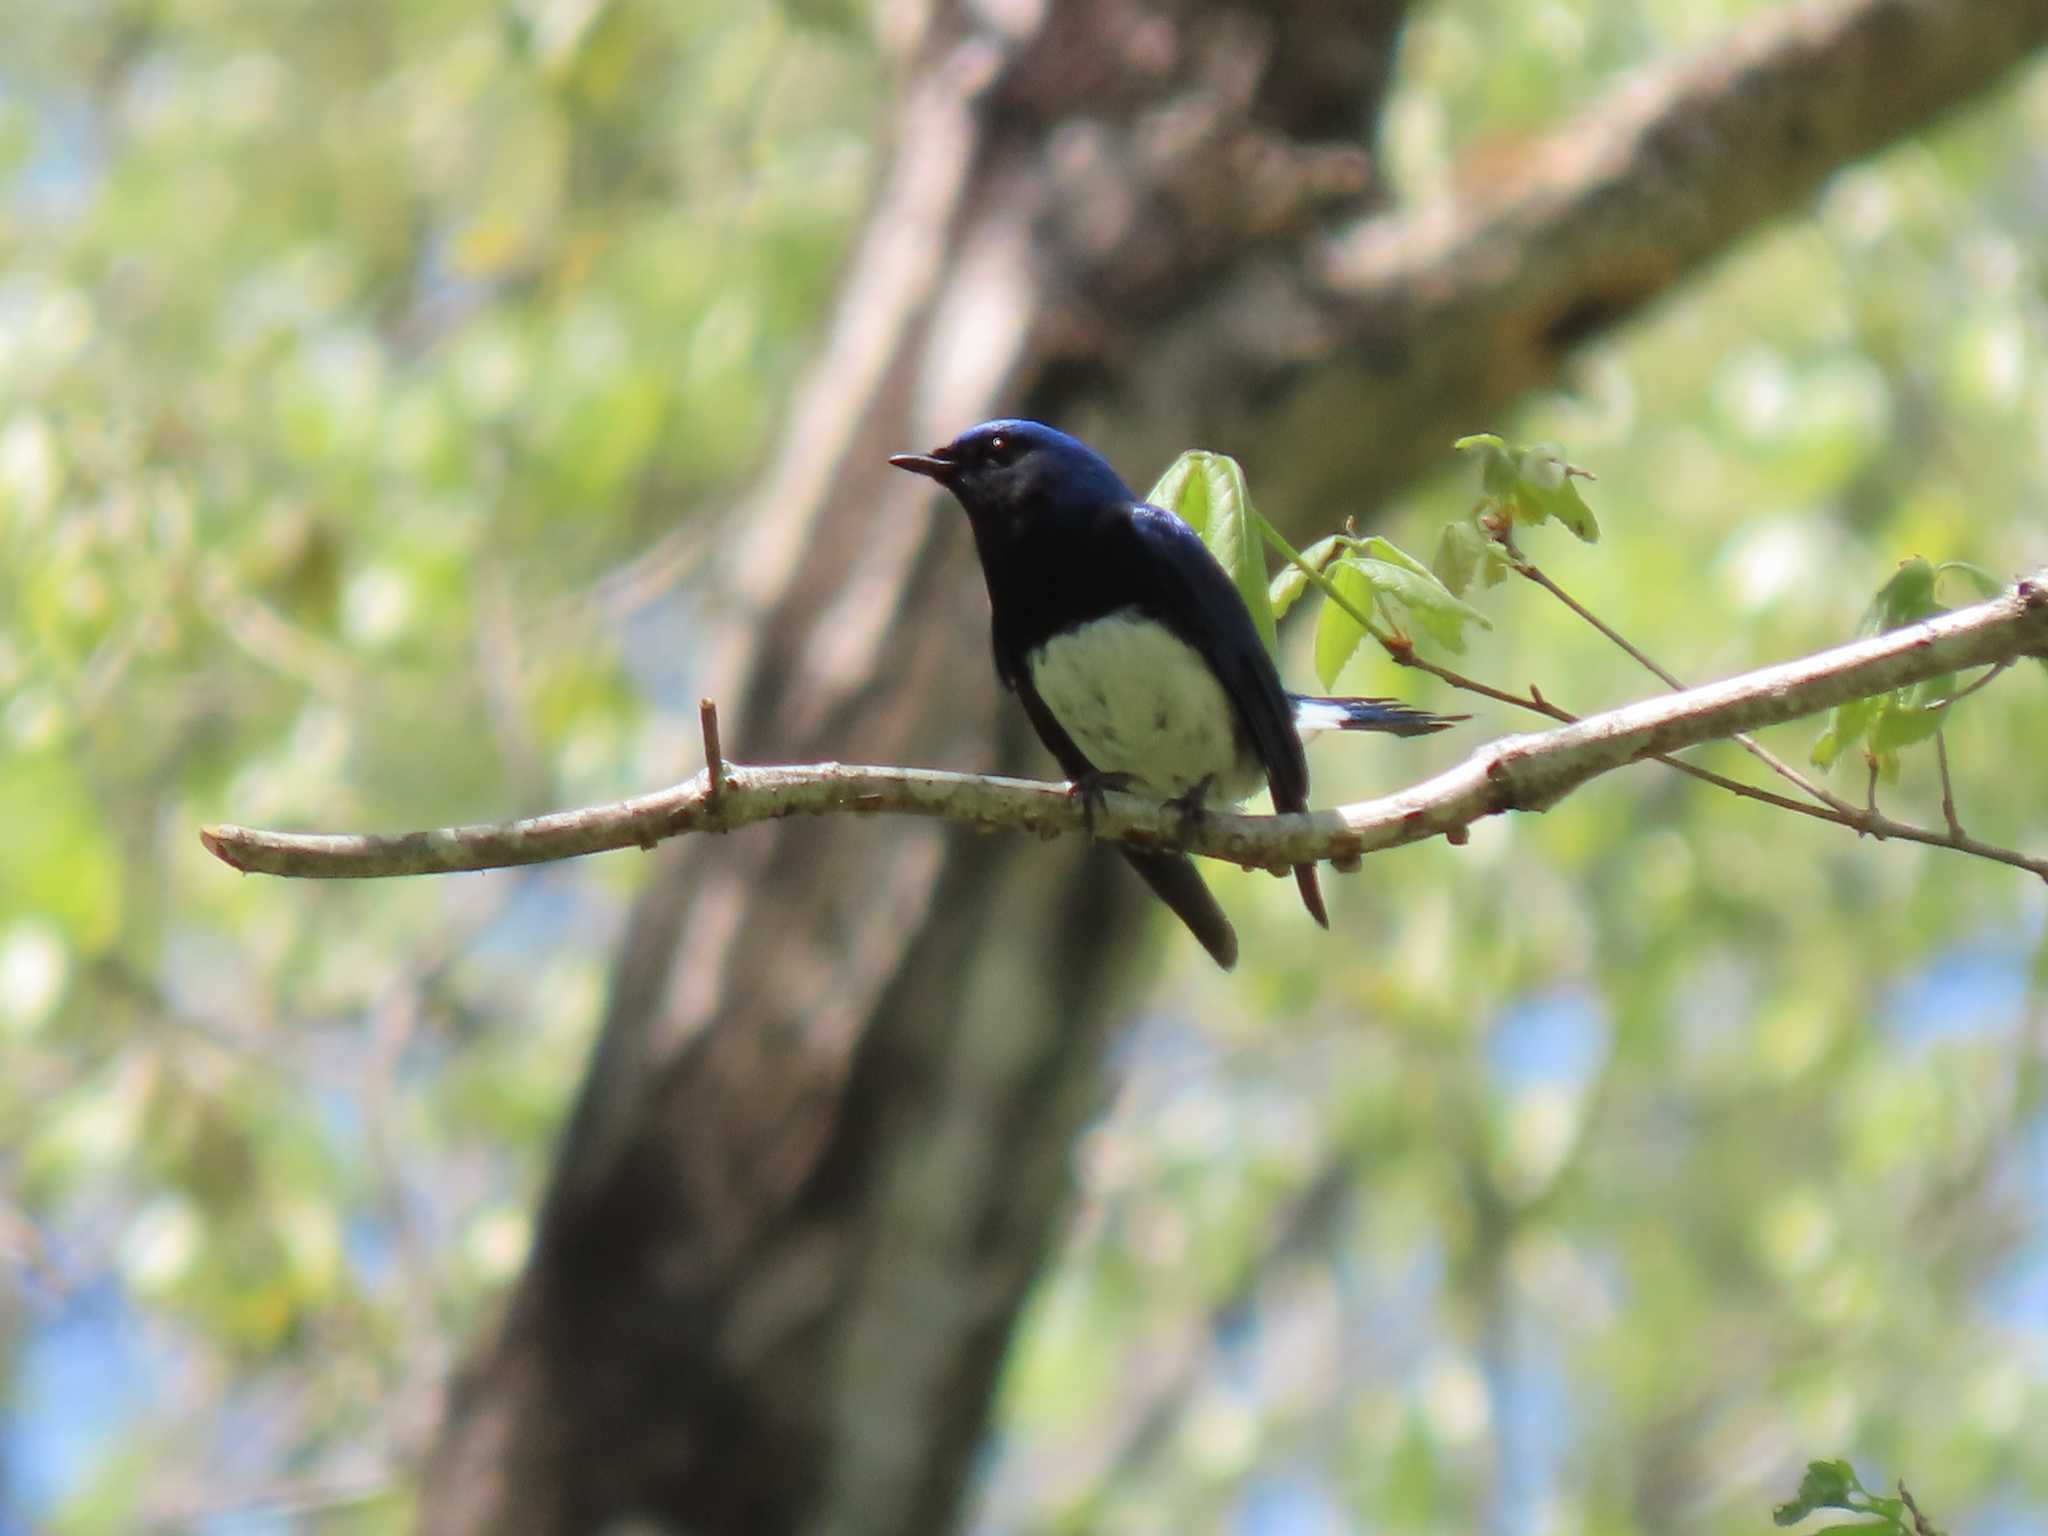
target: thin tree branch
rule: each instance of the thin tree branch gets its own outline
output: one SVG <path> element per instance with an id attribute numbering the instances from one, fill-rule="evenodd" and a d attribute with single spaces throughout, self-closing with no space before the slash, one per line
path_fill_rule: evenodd
<path id="1" fill-rule="evenodd" d="M 1937 709 L 1945 709 L 1980 691 L 2011 666 L 2012 662 L 2008 659 L 1993 663 L 1985 672 L 1972 682 L 1947 698 L 1925 707 Z"/>
<path id="2" fill-rule="evenodd" d="M 1542 588 L 1652 674 L 1673 689 L 1683 689 L 1686 685 L 1573 597 L 1520 551 L 1509 536 L 1500 541 L 1512 567 L 1518 574 Z M 1731 739 L 1760 763 L 1841 817 L 1855 815 L 1854 807 L 1796 769 L 1748 735 L 1739 733 Z"/>
<path id="3" fill-rule="evenodd" d="M 1882 840 L 1900 840 L 1947 848 L 2040 873 L 2035 861 L 1971 838 L 1956 824 L 1944 832 L 1888 817 L 1876 810 L 1874 800 L 1869 808 L 1859 808 L 1834 796 L 1834 803 L 1815 803 L 1796 799 L 1744 782 L 1668 754 L 1656 754 L 1652 759 L 1683 774 L 1741 797 Z M 1534 712 L 1563 723 L 1575 723 L 1582 718 L 1544 697 L 1533 685 L 1526 696 L 1514 694 L 1471 678 L 1416 654 L 1410 644 L 1390 645 L 1389 654 L 1398 664 L 1422 670 L 1455 688 Z M 2012 664 L 2007 660 L 1992 664 L 1982 676 L 1948 702 L 1977 691 Z"/>
<path id="4" fill-rule="evenodd" d="M 1952 839 L 1961 839 L 1966 836 L 1956 808 L 1945 742 L 1945 733 L 1937 728 L 1933 737 L 1941 791 L 1941 808 L 1946 826 Z"/>
<path id="5" fill-rule="evenodd" d="M 1477 680 L 1414 653 L 1412 645 L 1398 645 L 1389 649 L 1396 663 L 1423 671 L 1455 688 L 1546 716 L 1561 723 L 1572 724 L 1584 718 L 1552 702 L 1532 685 L 1527 695 L 1514 694 Z M 1657 754 L 1651 759 L 1693 778 L 1748 799 L 1860 831 L 1868 831 L 1861 813 L 1841 814 L 1822 805 L 1796 800 L 1743 782 L 1667 754 Z"/>
<path id="6" fill-rule="evenodd" d="M 1512 810 L 1544 810 L 1593 777 L 1639 760 L 1813 713 L 1949 672 L 2048 650 L 2048 569 L 1996 599 L 1806 658 L 1596 715 L 1538 735 L 1503 738 L 1438 776 L 1396 794 L 1331 810 L 1286 816 L 1209 815 L 1190 828 L 1178 810 L 1139 796 L 1109 792 L 1092 819 L 1095 835 L 1139 847 L 1180 848 L 1254 867 L 1276 868 L 1313 859 L 1343 859 L 1440 835 L 1455 837 L 1481 817 Z M 475 871 L 655 843 L 688 832 L 722 831 L 793 815 L 888 812 L 953 819 L 987 830 L 1011 829 L 1051 836 L 1085 829 L 1087 808 L 1065 787 L 1006 778 L 829 763 L 803 766 L 728 767 L 715 795 L 709 770 L 682 785 L 614 804 L 510 822 L 392 835 L 290 834 L 224 826 L 201 829 L 202 842 L 221 859 L 244 871 L 324 878 Z M 1894 827 L 1874 811 L 1853 823 L 1859 831 L 1952 847 L 2048 877 L 2048 859 L 2034 859 L 1963 836 Z"/>
<path id="7" fill-rule="evenodd" d="M 700 699 L 700 725 L 704 744 L 707 782 L 706 795 L 713 800 L 722 793 L 725 785 L 726 765 L 723 757 L 717 708 L 712 698 Z"/>

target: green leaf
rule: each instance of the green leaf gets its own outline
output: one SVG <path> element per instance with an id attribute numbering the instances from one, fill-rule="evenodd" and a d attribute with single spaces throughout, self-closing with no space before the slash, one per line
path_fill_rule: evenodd
<path id="1" fill-rule="evenodd" d="M 1182 454 L 1158 481 L 1145 499 L 1176 514 L 1192 527 L 1231 577 L 1247 607 L 1267 652 L 1277 659 L 1277 638 L 1268 588 L 1262 535 L 1240 464 L 1228 456 L 1203 450 L 1190 450 Z"/>
<path id="2" fill-rule="evenodd" d="M 1842 1460 L 1809 1462 L 1795 1498 L 1774 1508 L 1773 1519 L 1777 1526 L 1788 1526 L 1797 1523 L 1819 1508 L 1856 1509 L 1851 1497 L 1862 1489 L 1850 1464 Z"/>
<path id="3" fill-rule="evenodd" d="M 1891 784 L 1899 775 L 1898 751 L 1927 739 L 1943 725 L 1957 683 L 1952 673 L 1874 698 L 1853 701 L 1835 708 L 1828 727 L 1812 749 L 1812 761 L 1823 769 L 1832 766 L 1845 751 L 1867 736 L 1869 751 L 1875 755 L 1880 778 Z M 1916 623 L 1945 611 L 1935 593 L 1939 576 L 1952 569 L 1984 582 L 1989 575 L 1965 562 L 1947 562 L 1939 567 L 1918 556 L 1905 560 L 1874 596 L 1859 625 L 1859 634 L 1875 634 Z"/>
<path id="4" fill-rule="evenodd" d="M 1963 576 L 1980 599 L 1988 599 L 1998 596 L 2006 586 L 1982 567 L 1967 561 L 1951 559 L 1940 563 L 1935 569 L 1937 582 L 1941 576 L 1953 573 Z"/>
<path id="5" fill-rule="evenodd" d="M 1834 708 L 1828 727 L 1812 749 L 1811 760 L 1815 765 L 1824 769 L 1831 767 L 1842 754 L 1857 744 L 1870 728 L 1883 702 L 1881 698 L 1864 698 L 1849 701 Z"/>
<path id="6" fill-rule="evenodd" d="M 1454 450 L 1476 458 L 1479 462 L 1482 490 L 1491 496 L 1509 494 L 1515 481 L 1514 453 L 1503 439 L 1496 434 L 1482 433 L 1463 436 L 1453 443 Z"/>
<path id="7" fill-rule="evenodd" d="M 1313 644 L 1313 659 L 1317 675 L 1324 689 L 1334 688 L 1337 678 L 1367 635 L 1354 616 L 1338 603 L 1326 600 L 1318 615 Z M 1327 573 L 1335 588 L 1359 611 L 1370 614 L 1376 593 L 1357 562 L 1345 559 Z"/>
<path id="8" fill-rule="evenodd" d="M 1490 620 L 1450 591 L 1426 565 L 1380 536 L 1372 536 L 1358 543 L 1359 555 L 1346 557 L 1340 564 L 1357 566 L 1377 596 L 1392 604 L 1398 604 L 1424 632 L 1455 653 L 1464 650 L 1464 627 L 1471 622 L 1490 629 Z"/>
<path id="9" fill-rule="evenodd" d="M 1510 445 L 1495 434 L 1477 434 L 1458 439 L 1453 448 L 1478 459 L 1484 499 L 1510 522 L 1533 526 L 1554 518 L 1585 543 L 1597 542 L 1600 533 L 1596 517 L 1577 491 L 1576 480 L 1593 478 L 1589 472 L 1569 463 L 1555 445 Z"/>
<path id="10" fill-rule="evenodd" d="M 1862 628 L 1867 633 L 1879 633 L 1921 621 L 1943 611 L 1935 596 L 1936 570 L 1930 562 L 1916 556 L 1901 563 L 1896 573 L 1879 590 L 1865 614 Z"/>
<path id="11" fill-rule="evenodd" d="M 1869 733 L 1871 749 L 1879 753 L 1889 753 L 1929 738 L 1941 727 L 1948 711 L 1946 705 L 1936 708 L 1903 705 L 1888 697 Z"/>
<path id="12" fill-rule="evenodd" d="M 1299 566 L 1288 562 L 1283 566 L 1270 584 L 1268 591 L 1269 604 L 1276 624 L 1310 586 L 1309 575 Z M 1325 537 L 1298 554 L 1298 558 L 1314 570 L 1323 571 L 1343 548 L 1351 542 L 1345 535 L 1338 534 Z"/>
<path id="13" fill-rule="evenodd" d="M 1463 596 L 1475 579 L 1487 587 L 1495 586 L 1505 579 L 1509 567 L 1505 554 L 1472 520 L 1465 519 L 1446 524 L 1441 533 L 1432 563 L 1434 573 L 1454 595 Z"/>
<path id="14" fill-rule="evenodd" d="M 1207 455 L 1191 450 L 1180 454 L 1155 483 L 1144 499 L 1151 504 L 1172 511 L 1200 534 L 1206 534 L 1208 522 L 1208 505 L 1205 486 L 1192 484 L 1199 479 L 1200 460 Z"/>

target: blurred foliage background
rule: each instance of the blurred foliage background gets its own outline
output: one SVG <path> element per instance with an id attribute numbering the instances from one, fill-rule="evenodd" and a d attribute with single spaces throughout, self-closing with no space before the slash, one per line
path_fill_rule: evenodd
<path id="1" fill-rule="evenodd" d="M 718 538 L 806 348 L 862 205 L 889 74 L 862 7 L 571 0 L 85 0 L 0 4 L 0 1064 L 0 1531 L 401 1529 L 446 1369 L 523 1252 L 532 1200 L 594 1025 L 637 856 L 461 880 L 327 888 L 234 877 L 198 848 L 202 821 L 390 829 L 493 817 L 653 788 L 696 768 L 692 557 Z M 971 1522 L 1006 1531 L 1757 1530 L 1810 1455 L 1852 1455 L 1873 1486 L 1902 1473 L 1939 1519 L 1978 1533 L 2048 1527 L 2048 1017 L 2039 884 L 1947 852 L 1865 843 L 1645 767 L 1472 839 L 1383 854 L 1333 890 L 1334 933 L 1315 931 L 1278 882 L 1219 872 L 1249 959 L 1227 982 L 1176 932 L 1123 1040 L 1117 1096 L 1077 1152 L 1078 1203 L 1013 1357 Z M 1595 473 L 1602 544 L 1532 536 L 1535 559 L 1682 676 L 1718 676 L 1841 640 L 1901 558 L 1966 558 L 2006 575 L 2048 563 L 2048 71 L 2038 69 L 1939 133 L 1837 177 L 1818 203 L 1581 360 L 1571 387 L 1490 428 L 1558 440 Z M 1433 0 L 1410 26 L 1382 149 L 1404 197 L 1437 196 L 1640 67 L 1715 38 L 1755 4 Z M 2043 677 L 2027 667 L 1959 708 L 1948 735 L 1960 811 L 1975 833 L 2040 851 L 2048 842 Z M 1539 591 L 1510 582 L 1462 669 L 1587 711 L 1656 686 Z M 1319 800 L 1368 795 L 1526 722 L 1489 709 L 1455 739 L 1317 749 Z M 1472 497 L 1445 444 L 1446 475 L 1388 507 L 1331 507 L 1420 550 Z M 1886 806 L 1938 820 L 1931 754 L 1918 751 Z M 1413 688 L 1366 658 L 1344 680 L 1362 692 Z M 1800 761 L 1819 724 L 1772 733 Z"/>

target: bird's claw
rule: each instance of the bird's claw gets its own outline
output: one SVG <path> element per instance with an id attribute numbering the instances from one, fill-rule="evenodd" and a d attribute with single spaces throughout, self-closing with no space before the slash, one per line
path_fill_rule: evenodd
<path id="1" fill-rule="evenodd" d="M 1081 775 L 1072 781 L 1069 792 L 1071 797 L 1079 799 L 1082 807 L 1085 833 L 1092 839 L 1095 835 L 1095 817 L 1104 807 L 1106 793 L 1112 791 L 1124 792 L 1133 788 L 1137 782 L 1135 774 L 1120 771 L 1098 772 Z"/>
<path id="2" fill-rule="evenodd" d="M 1207 812 L 1206 799 L 1214 785 L 1216 775 L 1206 775 L 1180 796 L 1168 800 L 1164 803 L 1177 812 L 1180 820 L 1180 840 L 1183 845 L 1191 841 Z"/>

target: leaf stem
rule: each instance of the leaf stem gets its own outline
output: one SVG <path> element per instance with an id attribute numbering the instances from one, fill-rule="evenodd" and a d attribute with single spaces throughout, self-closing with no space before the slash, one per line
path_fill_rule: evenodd
<path id="1" fill-rule="evenodd" d="M 1392 654 L 1403 643 L 1345 597 L 1332 581 L 1297 552 L 1262 515 L 1254 512 L 1260 534 L 1286 561 L 1302 572 L 1306 579 L 1330 601 L 1351 618 L 1373 639 Z"/>

